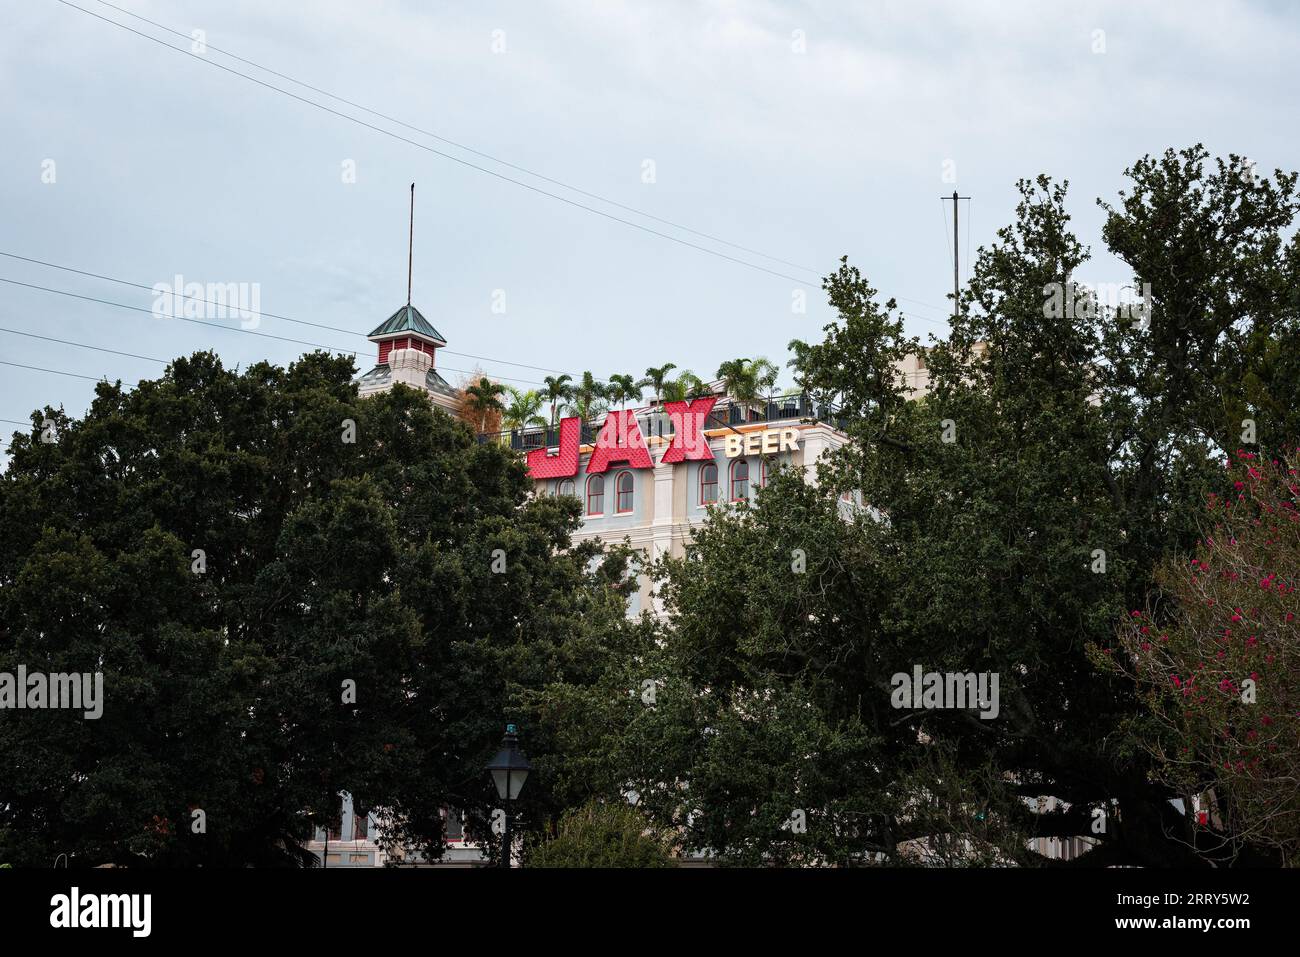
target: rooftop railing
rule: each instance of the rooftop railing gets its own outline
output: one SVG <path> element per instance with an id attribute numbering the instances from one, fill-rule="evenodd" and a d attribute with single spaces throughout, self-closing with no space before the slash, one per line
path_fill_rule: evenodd
<path id="1" fill-rule="evenodd" d="M 742 425 L 798 420 L 821 421 L 843 430 L 847 421 L 832 405 L 814 402 L 806 393 L 788 395 L 775 395 L 749 403 L 726 399 L 709 413 L 704 422 L 705 429 L 735 428 Z M 559 425 L 554 428 L 532 427 L 478 435 L 479 443 L 495 442 L 520 451 L 559 446 Z M 637 410 L 637 417 L 644 435 L 671 438 L 673 431 L 671 420 L 658 406 Z M 581 427 L 581 444 L 594 444 L 601 425 L 584 422 Z"/>

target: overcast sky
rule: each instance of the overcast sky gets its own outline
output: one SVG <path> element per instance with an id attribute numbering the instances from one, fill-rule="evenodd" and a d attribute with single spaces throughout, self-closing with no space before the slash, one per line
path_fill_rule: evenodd
<path id="1" fill-rule="evenodd" d="M 361 372 L 375 363 L 364 335 L 406 301 L 408 184 L 417 182 L 413 302 L 449 341 L 437 364 L 452 383 L 475 366 L 519 386 L 555 371 L 636 374 L 667 361 L 709 377 L 723 359 L 764 355 L 784 366 L 790 338 L 814 339 L 830 316 L 818 280 L 846 253 L 884 294 L 900 298 L 912 333 L 942 330 L 951 282 L 951 190 L 974 199 L 962 204 L 961 263 L 1013 215 L 1015 180 L 1042 172 L 1069 179 L 1078 234 L 1100 252 L 1098 197 L 1114 198 L 1126 166 L 1145 153 L 1203 142 L 1213 154 L 1245 153 L 1263 169 L 1298 167 L 1295 70 L 1300 58 L 1300 16 L 1290 4 L 1230 2 L 953 3 L 633 2 L 409 3 L 113 0 L 187 37 L 202 29 L 208 50 L 91 0 L 69 1 L 183 49 L 177 52 L 55 0 L 4 0 L 0 7 L 0 250 L 150 286 L 174 280 L 257 284 L 261 310 L 355 331 L 355 336 L 263 318 L 255 331 L 357 350 Z M 164 359 L 210 347 L 231 364 L 290 361 L 308 347 L 240 332 L 237 318 L 209 327 L 152 318 L 153 293 L 0 257 L 0 277 L 133 305 L 142 313 L 0 283 L 0 327 Z M 0 332 L 0 361 L 130 382 L 160 374 L 163 365 Z M 21 421 L 46 402 L 83 414 L 93 382 L 0 364 L 0 418 Z M 211 65 L 220 63 L 491 171 L 782 275 L 747 267 L 569 205 L 257 85 Z M 772 258 L 764 258 L 583 195 L 345 105 L 223 56 L 213 46 L 506 162 Z M 1082 273 L 1095 282 L 1128 282 L 1120 265 L 1100 254 Z M 797 289 L 807 291 L 807 312 L 793 309 Z"/>

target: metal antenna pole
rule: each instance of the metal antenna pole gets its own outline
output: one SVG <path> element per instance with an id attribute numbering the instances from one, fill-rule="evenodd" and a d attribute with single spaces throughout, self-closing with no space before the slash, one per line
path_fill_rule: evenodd
<path id="1" fill-rule="evenodd" d="M 415 184 L 411 183 L 410 211 L 410 223 L 408 245 L 408 297 L 407 304 L 409 308 L 411 304 L 412 275 L 413 255 L 413 232 L 414 200 Z"/>
<path id="2" fill-rule="evenodd" d="M 945 200 L 951 199 L 954 205 L 953 224 L 953 246 L 954 294 L 953 319 L 958 318 L 960 313 L 959 302 L 960 289 L 959 268 L 959 201 L 963 199 L 969 200 L 971 197 L 961 197 L 955 189 L 950 197 L 940 197 Z"/>

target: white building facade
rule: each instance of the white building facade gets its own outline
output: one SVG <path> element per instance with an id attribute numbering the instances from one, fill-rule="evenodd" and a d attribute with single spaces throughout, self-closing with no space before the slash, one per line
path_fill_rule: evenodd
<path id="1" fill-rule="evenodd" d="M 815 483 L 817 461 L 848 440 L 843 431 L 824 420 L 834 418 L 830 409 L 815 410 L 805 396 L 790 395 L 744 404 L 718 394 L 692 403 L 655 403 L 644 409 L 609 412 L 599 429 L 584 429 L 576 422 L 568 427 L 577 449 L 565 449 L 564 423 L 559 429 L 510 434 L 511 445 L 527 450 L 530 470 L 540 495 L 570 495 L 580 500 L 584 521 L 574 540 L 626 541 L 648 563 L 667 557 L 682 558 L 688 553 L 693 528 L 704 521 L 712 509 L 753 498 L 777 468 L 792 468 Z M 635 616 L 643 610 L 662 615 L 662 604 L 652 595 L 649 577 L 643 575 L 628 611 Z"/>

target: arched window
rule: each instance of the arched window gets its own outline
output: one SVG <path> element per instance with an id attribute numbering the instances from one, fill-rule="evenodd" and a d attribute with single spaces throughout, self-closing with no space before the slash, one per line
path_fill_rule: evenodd
<path id="1" fill-rule="evenodd" d="M 604 475 L 598 474 L 589 477 L 587 481 L 587 515 L 603 515 L 604 485 Z"/>
<path id="2" fill-rule="evenodd" d="M 562 479 L 557 486 L 557 496 L 575 496 L 575 484 L 573 479 Z"/>
<path id="3" fill-rule="evenodd" d="M 701 466 L 699 474 L 699 505 L 707 505 L 715 503 L 718 498 L 718 469 L 716 464 L 712 462 L 706 462 Z"/>
<path id="4" fill-rule="evenodd" d="M 629 471 L 623 471 L 616 476 L 616 513 L 628 513 L 633 510 L 634 492 L 634 481 L 633 474 Z"/>
<path id="5" fill-rule="evenodd" d="M 365 840 L 368 836 L 369 812 L 365 807 L 354 807 L 353 812 L 353 831 L 352 840 L 357 841 Z"/>
<path id="6" fill-rule="evenodd" d="M 730 492 L 730 497 L 732 501 L 747 499 L 749 494 L 749 466 L 747 461 L 743 459 L 734 461 L 731 467 Z"/>

